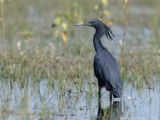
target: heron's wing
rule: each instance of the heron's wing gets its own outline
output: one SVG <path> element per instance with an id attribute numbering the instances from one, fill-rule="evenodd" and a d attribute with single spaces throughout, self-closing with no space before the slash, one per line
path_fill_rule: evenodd
<path id="1" fill-rule="evenodd" d="M 108 58 L 104 64 L 103 69 L 102 67 L 103 78 L 104 78 L 106 82 L 110 84 L 114 93 L 116 94 L 120 94 L 119 91 L 120 91 L 122 86 L 120 76 L 119 67 L 115 59 L 113 58 Z"/>
<path id="2" fill-rule="evenodd" d="M 103 77 L 107 83 L 108 83 L 113 87 L 111 88 L 116 88 L 116 81 L 117 83 L 116 76 L 116 72 L 115 74 L 113 68 L 109 67 L 112 65 L 105 65 L 102 69 Z M 115 75 L 115 76 L 114 77 L 114 75 Z"/>

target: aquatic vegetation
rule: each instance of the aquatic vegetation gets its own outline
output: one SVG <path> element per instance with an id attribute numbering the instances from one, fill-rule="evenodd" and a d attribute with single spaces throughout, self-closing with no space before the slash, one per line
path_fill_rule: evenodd
<path id="1" fill-rule="evenodd" d="M 94 52 L 91 39 L 92 32 L 87 29 L 76 28 L 72 25 L 78 22 L 82 22 L 91 18 L 101 18 L 106 24 L 110 25 L 117 37 L 113 42 L 115 42 L 116 46 L 110 46 L 111 50 L 121 65 L 121 76 L 124 83 L 131 83 L 131 86 L 127 85 L 124 96 L 125 101 L 127 98 L 127 105 L 132 107 L 130 112 L 124 112 L 128 115 L 122 116 L 125 118 L 130 119 L 134 118 L 135 113 L 131 110 L 140 111 L 140 115 L 144 114 L 144 109 L 151 110 L 151 109 L 145 107 L 149 104 L 154 108 L 159 98 L 158 94 L 159 92 L 156 85 L 160 78 L 160 45 L 159 36 L 160 38 L 159 21 L 160 18 L 157 12 L 159 9 L 159 1 L 153 1 L 145 0 L 139 1 L 137 0 L 133 1 L 123 0 L 125 1 L 91 0 L 83 1 L 85 0 L 48 0 L 47 2 L 44 0 L 39 0 L 39 2 L 31 0 L 23 1 L 25 0 L 0 0 L 0 84 L 1 87 L 0 92 L 0 119 L 8 118 L 9 115 L 13 115 L 21 119 L 32 119 L 36 118 L 44 120 L 46 119 L 69 118 L 77 119 L 77 112 L 80 118 L 82 114 L 86 117 L 95 119 L 93 114 L 97 111 L 97 87 L 96 89 L 97 84 L 93 72 L 93 60 Z M 109 118 L 109 112 L 112 112 L 110 108 L 105 109 L 105 117 Z M 117 48 L 120 47 L 123 39 L 123 53 L 121 57 L 122 49 Z M 137 88 L 142 91 L 138 94 L 135 88 Z M 159 116 L 158 110 L 156 109 L 155 113 Z M 52 29 L 51 26 L 55 22 L 56 24 Z M 147 117 L 149 117 L 148 111 L 146 113 Z M 154 100 L 151 94 L 155 95 Z M 143 107 L 139 105 L 143 102 Z M 155 93 L 152 89 L 157 91 Z"/>

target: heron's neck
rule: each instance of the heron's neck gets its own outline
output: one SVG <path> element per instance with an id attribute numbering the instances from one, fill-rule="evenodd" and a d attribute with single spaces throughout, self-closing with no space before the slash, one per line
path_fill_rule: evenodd
<path id="1" fill-rule="evenodd" d="M 100 36 L 96 33 L 95 33 L 93 38 L 93 42 L 96 53 L 97 52 L 100 50 L 104 49 L 104 48 L 100 40 Z"/>

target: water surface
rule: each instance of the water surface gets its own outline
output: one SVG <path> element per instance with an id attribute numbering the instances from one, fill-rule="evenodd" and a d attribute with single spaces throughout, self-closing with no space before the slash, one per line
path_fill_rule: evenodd
<path id="1" fill-rule="evenodd" d="M 0 119 L 5 120 L 16 120 L 27 119 L 40 120 L 44 119 L 51 120 L 55 119 L 58 120 L 88 120 L 92 119 L 94 120 L 97 118 L 98 106 L 97 85 L 94 83 L 86 83 L 79 89 L 72 84 L 67 88 L 63 89 L 62 87 L 60 90 L 60 86 L 58 83 L 53 86 L 55 87 L 49 87 L 47 80 L 43 80 L 39 83 L 33 84 L 30 79 L 25 87 L 21 86 L 17 83 L 14 82 L 11 86 L 8 82 L 1 82 L 0 91 L 0 109 L 1 113 L 0 115 Z M 101 100 L 103 111 L 107 119 L 114 120 L 160 120 L 160 98 L 159 94 L 160 92 L 160 88 L 158 84 L 155 84 L 153 88 L 144 87 L 143 89 L 137 90 L 132 84 L 126 83 L 124 86 L 123 95 L 123 99 L 120 104 L 116 104 L 109 105 L 109 96 L 105 89 L 102 90 L 102 100 Z"/>

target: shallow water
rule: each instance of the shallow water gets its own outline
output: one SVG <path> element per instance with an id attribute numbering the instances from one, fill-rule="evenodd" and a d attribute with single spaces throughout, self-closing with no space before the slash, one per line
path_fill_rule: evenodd
<path id="1" fill-rule="evenodd" d="M 95 120 L 97 117 L 98 106 L 97 85 L 93 83 L 89 83 L 85 82 L 81 88 L 77 88 L 74 84 L 67 85 L 67 87 L 65 87 L 59 83 L 55 83 L 51 88 L 47 80 L 43 80 L 39 83 L 33 83 L 31 79 L 24 85 L 14 82 L 12 83 L 0 80 L 0 120 L 66 120 Z M 106 119 L 115 120 L 160 120 L 160 83 L 154 84 L 149 90 L 147 86 L 141 90 L 137 90 L 136 87 L 129 83 L 125 83 L 124 86 L 122 103 L 109 105 L 109 97 L 108 93 L 104 89 L 102 92 L 102 103 L 103 111 L 106 115 L 105 114 Z M 156 17 L 150 18 L 153 16 L 157 16 L 158 14 L 152 6 L 145 8 L 141 6 L 133 5 L 129 4 L 129 17 L 133 16 L 134 20 L 139 25 L 135 25 L 131 23 L 127 25 L 127 31 L 126 38 L 127 42 L 131 44 L 132 46 L 131 50 L 137 50 L 137 44 L 132 44 L 131 43 L 137 42 L 138 44 L 140 43 L 142 50 L 148 46 L 149 41 L 153 39 L 153 33 L 150 27 L 153 23 L 154 20 L 156 25 Z M 46 11 L 44 15 L 40 14 L 38 9 L 34 5 L 25 8 L 28 8 L 26 17 L 24 22 L 33 29 L 33 34 L 35 31 L 36 36 L 33 36 L 34 41 L 39 40 L 45 41 L 49 41 L 53 42 L 53 38 L 51 34 L 51 25 L 55 17 L 53 8 L 49 10 L 45 8 Z M 116 39 L 120 42 L 123 38 L 123 34 L 124 30 L 122 23 L 118 26 L 118 20 L 116 25 L 116 21 L 112 27 L 113 31 L 116 35 Z M 107 41 L 106 46 L 113 54 L 119 60 L 120 48 L 121 46 L 116 43 L 112 45 Z M 18 16 L 22 16 L 24 14 L 19 11 L 17 17 L 10 19 L 11 17 L 6 17 L 6 28 L 8 23 L 12 24 L 15 26 L 14 18 L 19 19 Z M 116 13 L 112 15 L 114 21 L 116 20 L 117 10 L 114 5 L 110 11 Z M 14 33 L 11 39 L 19 40 L 23 39 L 20 36 L 16 37 Z M 78 33 L 78 38 L 80 35 L 80 31 L 85 32 L 83 28 L 76 32 L 77 28 L 74 28 L 75 33 Z M 144 26 L 137 22 L 145 19 L 145 15 L 149 19 L 144 20 Z M 26 47 L 30 50 L 31 43 Z M 2 49 L 4 45 L 0 43 L 0 48 Z M 92 38 L 88 35 L 86 35 L 90 38 L 85 38 L 84 40 Z M 130 46 L 126 45 L 125 48 L 129 47 L 130 51 Z M 122 15 L 119 19 L 123 19 Z M 20 31 L 15 31 L 16 33 Z M 37 42 L 34 44 L 37 45 Z M 15 25 L 19 26 L 19 24 Z"/>
<path id="2" fill-rule="evenodd" d="M 9 83 L 1 82 L 0 97 L 0 119 L 5 120 L 19 120 L 23 119 L 36 120 L 41 120 L 45 119 L 50 120 L 88 120 L 92 119 L 94 120 L 97 118 L 98 106 L 97 86 L 93 83 L 85 83 L 79 91 L 75 88 L 71 86 L 61 91 L 57 83 L 53 88 L 49 88 L 47 80 L 43 80 L 38 84 L 32 85 L 31 79 L 24 88 L 17 83 L 13 83 L 11 87 L 9 87 Z M 107 118 L 105 119 L 116 120 L 160 120 L 160 88 L 158 84 L 152 88 L 148 89 L 147 87 L 139 91 L 131 84 L 127 83 L 128 84 L 124 84 L 123 97 L 121 104 L 116 104 L 109 105 L 109 97 L 108 93 L 104 90 L 102 90 L 102 99 L 101 101 L 104 113 Z"/>

